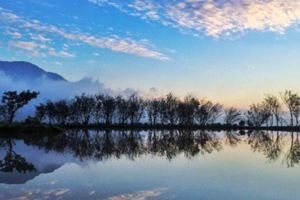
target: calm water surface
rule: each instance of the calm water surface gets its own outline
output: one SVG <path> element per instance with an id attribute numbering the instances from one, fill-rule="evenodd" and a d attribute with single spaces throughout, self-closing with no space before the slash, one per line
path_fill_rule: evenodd
<path id="1" fill-rule="evenodd" d="M 300 150 L 299 133 L 275 132 L 221 132 L 199 131 L 74 131 L 54 136 L 43 136 L 33 135 L 9 137 L 0 136 L 0 199 L 110 199 L 114 200 L 133 199 L 271 199 L 300 199 L 300 170 L 299 166 L 300 158 Z"/>

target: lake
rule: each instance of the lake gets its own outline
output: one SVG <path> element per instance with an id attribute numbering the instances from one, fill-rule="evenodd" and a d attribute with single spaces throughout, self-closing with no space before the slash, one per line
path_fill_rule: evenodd
<path id="1" fill-rule="evenodd" d="M 94 131 L 73 130 L 61 134 L 40 136 L 43 134 L 13 135 L 0 136 L 0 199 L 107 199 L 116 200 L 139 199 L 269 199 L 300 199 L 300 170 L 299 166 L 300 158 L 300 150 L 299 133 L 262 131 L 257 132 L 241 131 L 222 131 L 218 132 L 208 131 L 171 130 L 157 131 L 118 131 L 110 130 Z"/>

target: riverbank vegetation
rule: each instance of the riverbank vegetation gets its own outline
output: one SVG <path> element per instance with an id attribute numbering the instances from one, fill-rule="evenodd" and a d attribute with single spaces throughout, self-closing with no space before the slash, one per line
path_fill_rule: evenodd
<path id="1" fill-rule="evenodd" d="M 89 95 L 83 94 L 68 100 L 65 99 L 56 101 L 49 100 L 36 106 L 35 115 L 27 118 L 24 122 L 24 124 L 37 126 L 41 124 L 48 125 L 58 125 L 62 127 L 140 127 L 159 127 L 164 128 L 193 127 L 197 128 L 204 127 L 224 127 L 222 128 L 243 127 L 291 127 L 296 128 L 299 126 L 300 108 L 300 96 L 294 92 L 287 90 L 277 96 L 273 95 L 266 95 L 262 102 L 252 104 L 247 111 L 243 111 L 236 108 L 226 108 L 221 104 L 189 95 L 181 99 L 170 93 L 164 97 L 160 98 L 145 99 L 135 94 L 128 97 L 118 96 L 113 96 L 100 94 L 96 95 Z M 32 100 L 38 97 L 39 93 L 27 90 L 19 93 L 14 91 L 5 92 L 2 97 L 2 101 L 0 107 L 0 119 L 3 124 L 10 125 L 13 123 L 16 113 Z M 286 112 L 289 116 L 284 116 Z"/>

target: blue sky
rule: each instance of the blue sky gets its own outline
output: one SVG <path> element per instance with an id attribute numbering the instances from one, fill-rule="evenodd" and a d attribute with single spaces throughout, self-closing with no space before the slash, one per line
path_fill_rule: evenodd
<path id="1" fill-rule="evenodd" d="M 46 70 L 56 72 L 71 80 L 78 80 L 84 77 L 91 77 L 99 80 L 112 89 L 131 88 L 147 92 L 152 87 L 156 88 L 157 95 L 161 95 L 171 91 L 180 96 L 191 94 L 221 102 L 229 106 L 237 106 L 244 107 L 251 102 L 259 101 L 267 93 L 277 93 L 286 89 L 290 89 L 300 92 L 300 56 L 300 37 L 298 24 L 300 19 L 300 2 L 296 1 L 260 0 L 183 0 L 157 1 L 151 0 L 75 0 L 39 0 L 0 0 L 0 60 L 24 60 L 37 64 Z"/>

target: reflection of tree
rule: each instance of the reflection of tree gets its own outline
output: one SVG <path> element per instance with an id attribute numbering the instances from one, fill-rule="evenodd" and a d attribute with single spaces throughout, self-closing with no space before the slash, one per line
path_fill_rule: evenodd
<path id="1" fill-rule="evenodd" d="M 248 138 L 248 144 L 250 144 L 251 148 L 254 152 L 260 152 L 264 154 L 265 155 L 267 155 L 269 151 L 270 148 L 271 150 L 272 143 L 272 139 L 266 132 L 262 131 L 259 131 L 251 133 L 249 137 Z"/>
<path id="2" fill-rule="evenodd" d="M 87 158 L 91 158 L 93 154 L 92 145 L 93 147 L 93 145 L 90 139 L 90 135 L 89 131 L 85 130 L 83 131 L 75 131 L 73 139 L 71 138 L 70 137 L 71 141 L 69 145 L 72 151 L 75 155 L 81 159 Z"/>
<path id="3" fill-rule="evenodd" d="M 120 134 L 121 133 L 117 133 L 115 136 L 116 140 L 117 148 L 121 155 L 124 155 L 129 158 L 133 160 L 134 158 L 139 156 L 143 154 L 145 151 L 145 149 L 141 135 L 136 131 L 129 131 L 129 133 L 125 133 L 124 131 Z"/>
<path id="4" fill-rule="evenodd" d="M 268 161 L 273 162 L 277 160 L 280 156 L 282 152 L 282 146 L 281 137 L 279 133 L 274 134 L 273 132 L 270 134 L 264 131 L 256 131 L 249 135 L 248 142 L 255 153 L 256 151 L 261 153 L 265 156 Z"/>
<path id="5" fill-rule="evenodd" d="M 211 132 L 199 131 L 183 130 L 178 131 L 162 131 L 158 134 L 156 131 L 150 132 L 148 138 L 147 143 L 148 151 L 152 154 L 162 156 L 166 156 L 170 160 L 180 153 L 184 153 L 185 156 L 189 158 L 193 157 L 200 153 L 203 154 L 210 153 L 215 150 L 219 151 L 222 147 L 220 142 L 216 135 Z"/>
<path id="6" fill-rule="evenodd" d="M 198 154 L 200 150 L 196 140 L 195 136 L 192 131 L 180 131 L 179 136 L 178 134 L 177 144 L 179 152 L 184 152 L 185 156 L 188 157 L 192 157 Z"/>
<path id="7" fill-rule="evenodd" d="M 237 145 L 241 140 L 237 132 L 235 131 L 226 131 L 225 134 L 225 143 L 232 147 L 236 147 Z"/>
<path id="8" fill-rule="evenodd" d="M 294 137 L 294 133 L 291 133 L 291 144 L 289 149 L 287 153 L 286 154 L 285 159 L 288 167 L 294 167 L 295 164 L 299 164 L 300 158 L 300 145 L 299 138 L 299 134 L 298 132 L 295 139 Z"/>
<path id="9" fill-rule="evenodd" d="M 105 160 L 111 158 L 119 158 L 123 155 L 132 160 L 144 154 L 150 154 L 157 156 L 165 157 L 169 160 L 171 160 L 179 154 L 181 153 L 190 158 L 200 153 L 202 154 L 211 153 L 215 150 L 218 151 L 222 149 L 221 143 L 215 133 L 203 131 L 177 130 L 149 131 L 144 141 L 142 135 L 139 131 L 114 131 L 110 130 L 102 131 L 91 131 L 76 130 L 72 131 L 69 131 L 63 134 L 59 134 L 55 136 L 34 137 L 26 136 L 23 138 L 25 143 L 37 146 L 44 149 L 47 151 L 68 152 L 72 154 L 76 157 L 82 160 L 87 159 Z"/>
<path id="10" fill-rule="evenodd" d="M 95 147 L 92 150 L 96 159 L 101 160 L 106 159 L 110 157 L 115 156 L 118 158 L 120 157 L 120 153 L 113 138 L 112 133 L 111 131 L 106 131 L 102 134 L 97 133 L 95 137 L 96 138 L 91 139 L 93 142 L 93 146 L 91 147 Z"/>
<path id="11" fill-rule="evenodd" d="M 222 150 L 222 145 L 220 141 L 220 140 L 216 134 L 217 133 L 212 132 L 200 131 L 196 133 L 196 138 L 195 138 L 200 150 L 201 155 L 202 154 L 211 153 L 215 150 L 218 151 Z"/>
<path id="12" fill-rule="evenodd" d="M 159 133 L 156 131 L 152 131 L 149 133 L 147 141 L 148 153 L 150 153 L 154 155 L 165 156 L 170 160 L 176 156 L 178 152 L 178 150 L 176 142 L 178 135 L 177 131 L 174 131 L 172 130 L 168 132 L 164 131 L 162 131 Z"/>
<path id="13" fill-rule="evenodd" d="M 6 148 L 6 154 L 2 161 L 1 159 L 0 162 L 0 171 L 7 172 L 12 172 L 16 170 L 16 171 L 20 173 L 24 173 L 29 172 L 36 171 L 36 169 L 32 163 L 27 162 L 25 158 L 13 151 L 13 141 L 10 139 L 1 139 L 0 142 L 0 146 L 4 148 Z"/>
<path id="14" fill-rule="evenodd" d="M 67 152 L 71 154 L 75 157 L 81 160 L 92 159 L 100 161 L 114 158 L 118 159 L 124 157 L 133 160 L 143 155 L 148 154 L 155 156 L 164 157 L 170 161 L 180 154 L 190 159 L 195 156 L 209 154 L 223 149 L 223 144 L 233 147 L 237 146 L 245 139 L 253 152 L 258 152 L 264 155 L 267 160 L 271 162 L 277 161 L 283 153 L 283 137 L 280 133 L 266 132 L 262 131 L 256 132 L 247 132 L 247 133 L 232 131 L 224 133 L 224 144 L 221 137 L 215 132 L 200 130 L 193 131 L 191 130 L 152 130 L 148 132 L 130 131 L 123 130 L 119 131 L 108 130 L 100 131 L 91 130 L 87 131 L 79 130 L 70 130 L 64 134 L 50 135 L 26 135 L 18 136 L 18 139 L 23 139 L 25 144 L 36 146 L 46 151 Z M 4 171 L 9 168 L 5 166 L 20 166 L 20 162 L 25 168 L 30 169 L 30 164 L 26 164 L 25 159 L 23 159 L 12 150 L 12 141 L 6 138 L 1 140 L 1 145 L 6 148 L 8 153 L 1 163 L 1 167 Z M 297 135 L 291 133 L 291 145 L 288 152 L 284 158 L 288 166 L 292 167 L 296 164 L 300 163 L 300 142 Z M 20 167 L 18 169 L 22 171 Z"/>
<path id="15" fill-rule="evenodd" d="M 270 161 L 277 161 L 280 156 L 282 152 L 282 148 L 283 148 L 281 137 L 279 133 L 277 132 L 276 131 L 276 135 L 272 134 L 273 137 L 271 146 L 270 147 L 268 150 L 268 152 L 266 156 L 266 158 Z"/>

